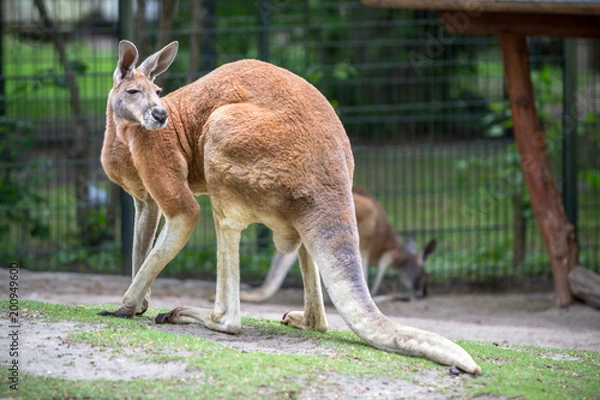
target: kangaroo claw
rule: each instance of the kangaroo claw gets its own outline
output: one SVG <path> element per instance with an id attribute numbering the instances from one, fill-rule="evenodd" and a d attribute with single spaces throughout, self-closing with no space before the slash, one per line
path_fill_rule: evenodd
<path id="1" fill-rule="evenodd" d="M 170 313 L 163 313 L 157 314 L 157 316 L 155 318 L 155 323 L 158 324 L 163 324 L 172 323 L 170 320 L 170 319 L 172 312 L 168 312 Z"/>

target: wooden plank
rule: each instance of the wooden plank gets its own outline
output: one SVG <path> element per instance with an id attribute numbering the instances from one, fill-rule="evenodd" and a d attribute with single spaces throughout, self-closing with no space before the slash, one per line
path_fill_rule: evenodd
<path id="1" fill-rule="evenodd" d="M 436 10 L 443 10 L 464 11 L 472 14 L 486 12 L 524 13 L 533 14 L 551 14 L 555 13 L 560 14 L 585 15 L 600 15 L 600 2 L 594 1 L 563 1 L 543 0 L 525 1 L 511 0 L 513 1 L 485 0 L 472 1 L 466 0 L 361 0 L 365 5 L 373 7 Z"/>
<path id="2" fill-rule="evenodd" d="M 581 266 L 576 266 L 569 274 L 568 278 L 573 295 L 592 306 L 600 309 L 600 275 L 592 271 Z"/>
<path id="3" fill-rule="evenodd" d="M 509 32 L 526 36 L 582 37 L 594 38 L 600 36 L 600 15 L 528 14 L 489 12 L 480 13 L 476 15 L 470 15 L 463 11 L 441 11 L 440 20 L 450 32 L 457 34 L 490 35 L 499 35 L 504 32 Z"/>
<path id="4" fill-rule="evenodd" d="M 553 180 L 544 136 L 536 111 L 531 80 L 527 46 L 525 36 L 511 33 L 502 33 L 499 38 L 502 51 L 509 98 L 511 106 L 515 137 L 520 155 L 524 177 L 530 193 L 532 207 L 539 225 L 550 260 L 553 276 L 556 304 L 560 306 L 568 306 L 573 300 L 568 281 L 568 274 L 578 263 L 578 251 L 575 239 L 574 227 L 567 220 L 560 196 Z"/>

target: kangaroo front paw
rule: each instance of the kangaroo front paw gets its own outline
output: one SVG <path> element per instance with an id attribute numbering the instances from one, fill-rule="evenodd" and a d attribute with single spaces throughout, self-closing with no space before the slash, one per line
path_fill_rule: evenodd
<path id="1" fill-rule="evenodd" d="M 97 313 L 97 315 L 104 316 L 108 316 L 122 318 L 126 318 L 130 319 L 133 318 L 133 313 L 128 312 L 124 310 L 120 308 L 113 312 L 107 311 L 101 311 Z"/>

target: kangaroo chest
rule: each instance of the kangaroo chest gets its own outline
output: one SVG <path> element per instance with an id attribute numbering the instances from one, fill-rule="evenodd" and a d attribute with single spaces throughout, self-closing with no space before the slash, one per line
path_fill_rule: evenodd
<path id="1" fill-rule="evenodd" d="M 132 156 L 127 146 L 122 143 L 109 142 L 105 139 L 101 155 L 101 163 L 103 168 L 109 179 L 121 187 L 131 195 L 139 199 L 145 198 L 145 189 L 141 178 L 134 164 Z"/>

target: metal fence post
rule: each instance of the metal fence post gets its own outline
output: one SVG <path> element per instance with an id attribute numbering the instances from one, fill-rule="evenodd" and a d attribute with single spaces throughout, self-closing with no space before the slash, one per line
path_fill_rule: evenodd
<path id="1" fill-rule="evenodd" d="M 257 23 L 260 28 L 258 31 L 258 46 L 259 58 L 263 61 L 269 61 L 270 56 L 269 51 L 269 40 L 270 22 L 272 11 L 272 5 L 270 0 L 259 0 L 257 3 Z"/>
<path id="2" fill-rule="evenodd" d="M 134 206 L 132 197 L 122 189 L 120 189 L 119 198 L 121 213 L 121 252 L 122 274 L 125 275 L 131 275 L 132 273 L 133 235 L 134 233 Z"/>
<path id="3" fill-rule="evenodd" d="M 577 104 L 577 43 L 576 39 L 565 39 L 563 43 L 563 146 L 562 154 L 563 166 L 563 188 L 562 192 L 565 211 L 568 220 L 573 226 L 575 230 L 575 237 L 577 237 L 577 228 L 578 200 L 577 195 L 578 187 L 577 183 L 578 165 L 577 149 L 578 137 L 577 127 L 578 123 Z"/>
<path id="4" fill-rule="evenodd" d="M 124 39 L 133 40 L 134 28 L 133 18 L 134 19 L 133 13 L 132 0 L 119 0 L 119 11 L 117 34 L 120 39 Z"/>
<path id="5" fill-rule="evenodd" d="M 216 67 L 217 61 L 217 53 L 215 47 L 216 40 L 215 37 L 216 15 L 215 4 L 215 0 L 205 0 L 204 3 L 205 14 L 204 25 L 204 34 L 202 39 L 201 52 L 201 71 L 205 73 L 211 71 Z"/>
<path id="6" fill-rule="evenodd" d="M 3 56 L 4 50 L 4 25 L 3 18 L 0 18 L 0 117 L 4 117 L 6 110 L 5 84 L 4 65 L 4 60 Z"/>
<path id="7" fill-rule="evenodd" d="M 132 269 L 133 240 L 134 228 L 134 210 L 133 201 L 130 195 L 120 187 L 119 199 L 121 214 L 121 230 L 120 234 L 121 238 L 121 265 L 122 274 L 127 275 L 132 275 Z M 133 40 L 134 29 L 133 16 L 132 0 L 119 0 L 119 18 L 118 33 L 119 39 L 126 39 Z"/>

